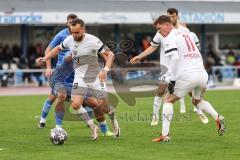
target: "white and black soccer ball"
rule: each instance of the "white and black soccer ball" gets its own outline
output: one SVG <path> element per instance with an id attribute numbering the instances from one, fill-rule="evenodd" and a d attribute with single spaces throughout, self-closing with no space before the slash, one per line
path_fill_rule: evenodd
<path id="1" fill-rule="evenodd" d="M 66 131 L 64 129 L 60 128 L 53 128 L 55 129 L 51 129 L 50 134 L 50 139 L 52 143 L 56 145 L 60 145 L 65 144 L 63 143 L 67 140 L 67 136 L 68 136 Z"/>

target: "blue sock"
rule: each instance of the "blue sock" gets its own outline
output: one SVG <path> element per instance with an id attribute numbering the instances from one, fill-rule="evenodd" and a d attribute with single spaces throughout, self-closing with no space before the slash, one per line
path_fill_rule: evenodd
<path id="1" fill-rule="evenodd" d="M 55 111 L 55 118 L 56 126 L 62 126 L 63 116 L 64 118 L 64 112 L 61 112 Z"/>
<path id="2" fill-rule="evenodd" d="M 106 121 L 106 120 L 102 122 L 99 122 L 100 128 L 102 133 L 106 133 L 108 131 L 108 127 Z"/>
<path id="3" fill-rule="evenodd" d="M 49 112 L 51 107 L 52 107 L 52 104 L 53 102 L 47 99 L 44 104 L 42 108 L 42 113 L 41 117 L 45 119 L 46 119 L 47 116 Z"/>

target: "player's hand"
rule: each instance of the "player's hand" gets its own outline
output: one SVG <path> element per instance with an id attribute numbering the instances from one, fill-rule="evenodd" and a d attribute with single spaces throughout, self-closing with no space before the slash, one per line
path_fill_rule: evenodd
<path id="1" fill-rule="evenodd" d="M 141 60 L 142 59 L 138 56 L 134 56 L 136 57 L 133 57 L 130 61 L 131 64 L 135 64 Z"/>
<path id="2" fill-rule="evenodd" d="M 106 81 L 107 75 L 107 71 L 105 70 L 101 70 L 98 76 L 100 81 L 101 82 L 102 82 Z"/>
<path id="3" fill-rule="evenodd" d="M 46 61 L 44 58 L 45 57 L 40 57 L 36 59 L 36 64 L 40 66 L 44 64 Z"/>
<path id="4" fill-rule="evenodd" d="M 52 69 L 46 69 L 45 73 L 45 77 L 50 78 L 50 77 L 52 73 Z"/>

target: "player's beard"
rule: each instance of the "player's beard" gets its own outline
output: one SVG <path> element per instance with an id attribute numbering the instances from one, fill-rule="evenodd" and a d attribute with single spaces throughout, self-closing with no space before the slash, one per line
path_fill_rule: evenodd
<path id="1" fill-rule="evenodd" d="M 82 41 L 82 40 L 84 36 L 83 34 L 81 37 L 75 37 L 74 40 L 78 42 Z"/>

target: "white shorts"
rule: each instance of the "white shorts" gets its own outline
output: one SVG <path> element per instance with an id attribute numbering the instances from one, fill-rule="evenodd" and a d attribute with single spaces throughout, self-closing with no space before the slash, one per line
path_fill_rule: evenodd
<path id="1" fill-rule="evenodd" d="M 104 82 L 100 82 L 99 78 L 97 77 L 95 81 L 91 83 L 88 83 L 84 82 L 84 79 L 74 79 L 72 91 L 72 95 L 79 95 L 87 97 L 94 97 L 100 99 L 108 98 L 107 97 L 107 92 L 106 83 Z"/>
<path id="2" fill-rule="evenodd" d="M 206 71 L 204 71 L 200 72 L 186 73 L 180 76 L 176 81 L 176 83 L 174 89 L 174 93 L 177 97 L 182 98 L 190 92 L 192 92 L 192 97 L 196 99 L 200 99 L 203 97 L 206 87 L 207 87 L 208 75 Z"/>

